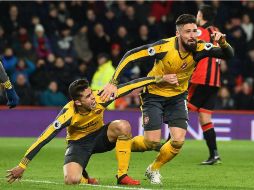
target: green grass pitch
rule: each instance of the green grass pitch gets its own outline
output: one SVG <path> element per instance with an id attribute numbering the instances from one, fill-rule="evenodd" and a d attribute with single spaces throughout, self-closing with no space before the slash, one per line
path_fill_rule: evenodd
<path id="1" fill-rule="evenodd" d="M 117 165 L 114 151 L 102 154 L 93 155 L 88 166 L 88 171 L 91 176 L 99 178 L 100 182 L 100 186 L 68 186 L 63 184 L 63 173 L 62 169 L 65 149 L 65 139 L 55 139 L 43 148 L 30 164 L 21 181 L 10 185 L 5 181 L 6 170 L 16 166 L 22 157 L 28 147 L 35 140 L 32 138 L 0 138 L 0 190 L 53 190 L 106 189 L 151 189 L 202 190 L 206 189 L 213 190 L 217 189 L 230 190 L 247 190 L 254 189 L 254 142 L 248 141 L 240 141 L 218 142 L 219 149 L 222 159 L 223 164 L 212 166 L 200 166 L 199 164 L 203 159 L 207 158 L 208 153 L 205 143 L 202 141 L 187 140 L 180 154 L 176 158 L 161 169 L 161 173 L 163 177 L 163 186 L 150 185 L 148 181 L 144 179 L 144 173 L 148 164 L 152 162 L 157 152 L 133 153 L 132 156 L 129 170 L 129 174 L 133 177 L 141 180 L 142 186 L 117 186 L 115 177 Z"/>

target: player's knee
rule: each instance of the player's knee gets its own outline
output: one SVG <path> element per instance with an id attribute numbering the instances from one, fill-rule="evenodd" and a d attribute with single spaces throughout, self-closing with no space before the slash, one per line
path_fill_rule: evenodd
<path id="1" fill-rule="evenodd" d="M 144 143 L 148 151 L 149 150 L 157 150 L 161 147 L 161 143 L 159 142 L 150 141 L 145 139 L 144 138 Z"/>
<path id="2" fill-rule="evenodd" d="M 210 123 L 211 121 L 211 115 L 206 113 L 205 114 L 201 112 L 199 114 L 199 121 L 201 124 L 202 125 L 207 124 L 205 123 Z"/>
<path id="3" fill-rule="evenodd" d="M 121 135 L 129 136 L 131 133 L 131 127 L 129 122 L 125 120 L 119 120 L 119 121 L 116 128 L 117 128 L 118 134 Z"/>
<path id="4" fill-rule="evenodd" d="M 170 140 L 170 142 L 171 146 L 175 149 L 176 153 L 178 153 L 182 147 L 184 143 L 184 141 L 182 141 Z"/>
<path id="5" fill-rule="evenodd" d="M 72 185 L 79 184 L 81 179 L 80 177 L 73 175 L 67 175 L 64 177 L 64 181 L 66 185 Z"/>

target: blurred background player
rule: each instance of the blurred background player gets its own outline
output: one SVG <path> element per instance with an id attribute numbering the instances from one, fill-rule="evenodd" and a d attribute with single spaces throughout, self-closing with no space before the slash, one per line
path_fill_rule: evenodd
<path id="1" fill-rule="evenodd" d="M 208 147 L 210 153 L 209 158 L 201 163 L 205 165 L 211 165 L 217 163 L 221 163 L 217 148 L 216 139 L 216 135 L 213 124 L 211 119 L 212 115 L 212 110 L 214 109 L 216 101 L 218 91 L 221 84 L 220 77 L 220 60 L 212 57 L 207 57 L 198 62 L 197 66 L 195 70 L 192 75 L 190 82 L 188 100 L 188 107 L 190 110 L 198 112 L 199 116 L 199 122 L 203 131 L 204 138 Z M 198 34 L 198 38 L 207 42 L 217 45 L 212 36 L 211 36 L 214 31 L 218 31 L 218 29 L 212 25 L 214 19 L 216 15 L 216 12 L 212 6 L 206 5 L 201 5 L 197 14 Z"/>
<path id="2" fill-rule="evenodd" d="M 16 93 L 13 86 L 12 85 L 6 73 L 2 63 L 2 60 L 0 60 L 0 82 L 3 86 L 5 90 L 8 102 L 7 101 L 7 106 L 9 106 L 9 108 L 13 108 L 17 106 L 19 102 L 19 98 Z"/>

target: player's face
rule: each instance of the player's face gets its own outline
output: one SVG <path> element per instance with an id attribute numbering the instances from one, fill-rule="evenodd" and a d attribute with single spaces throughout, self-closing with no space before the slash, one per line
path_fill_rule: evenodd
<path id="1" fill-rule="evenodd" d="M 91 88 L 88 88 L 84 90 L 81 94 L 81 96 L 79 100 L 77 101 L 81 104 L 77 105 L 89 111 L 93 110 L 96 106 L 96 103 L 95 98 L 92 92 Z"/>
<path id="2" fill-rule="evenodd" d="M 178 28 L 177 33 L 177 37 L 179 38 L 180 42 L 185 49 L 186 51 L 190 51 L 192 52 L 196 50 L 197 44 L 197 25 L 194 23 L 189 23 L 191 24 L 186 24 Z"/>

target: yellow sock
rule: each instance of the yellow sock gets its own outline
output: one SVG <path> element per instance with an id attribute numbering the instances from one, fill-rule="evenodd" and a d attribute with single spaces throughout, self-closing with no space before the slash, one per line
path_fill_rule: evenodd
<path id="1" fill-rule="evenodd" d="M 148 149 L 146 145 L 144 140 L 144 136 L 137 136 L 132 139 L 131 150 L 133 152 L 143 152 L 147 150 Z"/>
<path id="2" fill-rule="evenodd" d="M 82 176 L 81 181 L 80 179 L 80 184 L 88 184 L 88 179 Z"/>
<path id="3" fill-rule="evenodd" d="M 125 174 L 127 174 L 128 169 L 129 165 L 131 150 L 131 138 L 123 135 L 124 136 L 119 136 L 117 141 L 116 144 L 116 149 L 115 147 L 116 153 L 116 158 L 118 162 L 118 177 L 120 177 Z"/>
<path id="4" fill-rule="evenodd" d="M 179 152 L 184 142 L 172 141 L 170 140 L 161 147 L 160 152 L 157 156 L 154 162 L 152 163 L 151 168 L 153 170 L 158 170 L 166 163 L 173 159 Z"/>

